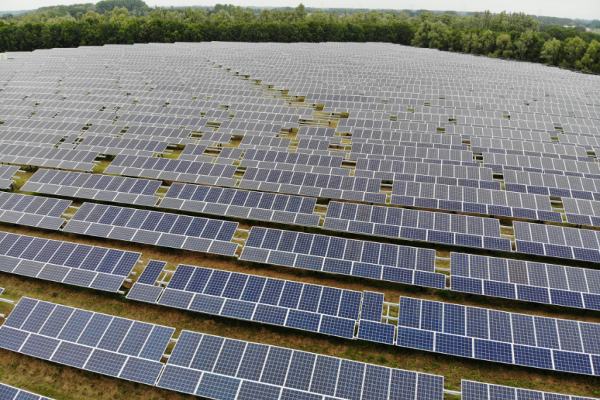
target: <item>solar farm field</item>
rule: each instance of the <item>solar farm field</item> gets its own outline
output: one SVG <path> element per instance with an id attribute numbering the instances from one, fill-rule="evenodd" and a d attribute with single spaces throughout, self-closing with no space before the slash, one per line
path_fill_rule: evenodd
<path id="1" fill-rule="evenodd" d="M 378 43 L 264 44 L 212 42 L 198 43 L 116 45 L 10 53 L 0 64 L 0 351 L 0 399 L 22 399 L 405 400 L 524 400 L 575 400 L 600 397 L 600 172 L 596 151 L 600 148 L 600 78 L 540 65 Z"/>

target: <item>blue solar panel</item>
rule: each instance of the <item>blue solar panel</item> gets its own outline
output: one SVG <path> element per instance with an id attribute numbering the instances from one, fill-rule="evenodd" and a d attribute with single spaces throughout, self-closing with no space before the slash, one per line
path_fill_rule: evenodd
<path id="1" fill-rule="evenodd" d="M 241 394 L 243 399 L 281 399 L 298 400 L 320 400 L 322 395 L 349 398 L 361 393 L 368 398 L 381 397 L 394 398 L 400 393 L 397 384 L 401 384 L 403 393 L 421 391 L 421 399 L 441 400 L 443 393 L 443 377 L 382 367 L 294 350 L 227 339 L 187 331 L 183 330 L 157 386 L 186 393 L 219 398 L 231 398 L 239 399 Z"/>
<path id="2" fill-rule="evenodd" d="M 544 264 L 533 262 L 520 262 L 519 267 L 521 272 L 517 273 L 517 269 L 511 272 L 511 279 L 518 284 L 508 282 L 508 265 L 513 265 L 515 261 L 492 257 L 453 253 L 451 253 L 451 289 L 457 291 L 499 297 L 516 299 L 546 304 L 552 304 L 570 307 L 595 309 L 595 294 L 587 293 L 595 275 L 592 271 L 579 268 L 570 268 L 566 270 L 570 274 L 572 282 L 569 291 L 564 268 L 550 264 Z M 584 301 L 587 297 L 589 305 Z"/>
<path id="3" fill-rule="evenodd" d="M 51 303 L 23 298 L 17 305 L 0 331 L 0 346 L 44 359 L 138 382 L 152 384 L 157 378 L 162 368 L 160 361 L 175 329 L 145 323 L 150 329 L 144 330 L 129 328 L 140 323 L 129 320 L 62 306 L 57 307 Z M 143 348 L 132 351 L 131 345 L 132 341 L 143 344 Z M 18 339 L 23 345 L 18 347 L 10 346 Z M 51 335 L 57 338 L 37 335 L 38 330 L 45 335 Z M 90 347 L 79 346 L 75 341 L 79 343 Z M 25 341 L 29 332 L 29 338 Z"/>

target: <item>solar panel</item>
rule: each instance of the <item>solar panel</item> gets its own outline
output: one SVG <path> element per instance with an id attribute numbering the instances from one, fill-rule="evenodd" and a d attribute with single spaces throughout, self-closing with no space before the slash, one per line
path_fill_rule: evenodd
<path id="1" fill-rule="evenodd" d="M 45 239 L 24 235 L 1 232 L 0 237 L 0 257 L 2 261 L 0 270 L 4 272 L 85 287 L 112 292 L 117 292 L 131 272 L 141 255 L 138 253 L 100 247 Z"/>
<path id="2" fill-rule="evenodd" d="M 409 392 L 419 400 L 441 400 L 443 396 L 443 377 L 394 369 L 300 351 L 201 334 L 183 330 L 157 386 L 168 389 L 210 398 L 248 399 L 253 398 L 313 399 L 330 398 L 343 399 L 366 398 L 378 398 L 395 396 L 400 388 L 404 393 Z"/>
<path id="3" fill-rule="evenodd" d="M 29 392 L 22 389 L 16 388 L 0 382 L 0 397 L 4 400 L 19 400 L 23 399 L 30 400 L 52 400 L 52 399 Z"/>
<path id="4" fill-rule="evenodd" d="M 63 229 L 64 231 L 142 243 L 231 256 L 235 255 L 238 245 L 231 241 L 238 226 L 236 222 L 214 220 L 210 219 L 143 210 L 135 210 L 127 208 L 88 203 L 84 203 Z"/>
<path id="5" fill-rule="evenodd" d="M 13 183 L 12 179 L 16 173 L 21 169 L 18 166 L 0 165 L 0 189 L 7 189 L 11 187 Z"/>
<path id="6" fill-rule="evenodd" d="M 274 264 L 333 273 L 365 277 L 408 284 L 416 284 L 445 289 L 445 275 L 435 273 L 435 251 L 430 249 L 419 249 L 410 247 L 338 238 L 332 238 L 322 235 L 309 234 L 265 228 L 253 227 L 240 257 L 241 260 Z"/>
<path id="7" fill-rule="evenodd" d="M 23 297 L 16 306 L 0 329 L 0 347 L 6 349 L 46 360 L 107 375 L 150 385 L 154 385 L 164 366 L 160 361 L 175 329 L 126 319 Z"/>
<path id="8" fill-rule="evenodd" d="M 593 375 L 592 358 L 594 353 L 590 347 L 584 348 L 581 343 L 591 340 L 594 330 L 600 329 L 597 324 L 526 315 L 425 300 L 401 297 L 399 311 L 397 345 L 407 347 L 464 357 L 566 372 Z"/>
<path id="9" fill-rule="evenodd" d="M 59 229 L 65 221 L 61 216 L 72 203 L 68 200 L 61 200 L 39 196 L 26 195 L 4 192 L 0 194 L 0 221 L 5 222 L 54 230 Z"/>
<path id="10" fill-rule="evenodd" d="M 21 190 L 47 194 L 59 194 L 65 196 L 133 204 L 145 206 L 155 206 L 159 199 L 155 195 L 161 185 L 159 181 L 111 176 L 105 176 L 74 172 L 40 169 L 22 186 Z"/>
<path id="11" fill-rule="evenodd" d="M 451 253 L 451 288 L 456 291 L 522 300 L 533 302 L 579 308 L 598 309 L 600 296 L 600 272 L 593 270 L 533 262 L 519 261 L 483 256 L 479 256 L 457 253 Z M 524 271 L 520 275 L 516 275 L 518 270 Z"/>
<path id="12" fill-rule="evenodd" d="M 75 150 L 62 150 L 54 148 L 27 146 L 3 146 L 0 149 L 0 161 L 4 163 L 36 166 L 41 167 L 43 166 L 70 170 L 91 171 L 95 164 L 91 162 L 100 154 L 96 152 L 92 152 Z"/>
<path id="13" fill-rule="evenodd" d="M 217 187 L 210 188 L 196 185 L 173 183 L 158 207 L 185 210 L 210 214 L 261 220 L 268 220 L 276 222 L 310 226 L 319 226 L 320 217 L 313 214 L 316 203 L 315 198 L 256 192 L 250 192 L 238 189 L 225 189 Z"/>
<path id="14" fill-rule="evenodd" d="M 233 186 L 238 182 L 233 178 L 238 166 L 230 165 L 216 164 L 208 162 L 202 162 L 161 158 L 157 158 L 142 156 L 132 156 L 118 155 L 105 170 L 103 173 L 127 176 L 141 177 L 155 179 L 213 185 L 218 182 L 222 186 Z"/>
<path id="15" fill-rule="evenodd" d="M 346 203 L 330 202 L 326 218 L 323 227 L 329 229 L 384 236 L 398 237 L 411 240 L 416 240 L 485 248 L 508 251 L 512 250 L 510 240 L 501 238 L 499 221 L 497 219 L 443 214 L 434 212 L 365 205 L 361 205 L 362 214 L 355 214 L 356 203 Z M 452 223 L 446 221 L 451 217 Z M 347 212 L 351 208 L 355 212 Z M 465 221 L 457 221 L 462 217 Z"/>
<path id="16" fill-rule="evenodd" d="M 514 223 L 516 248 L 518 252 L 562 258 L 573 259 L 581 261 L 594 262 L 600 262 L 600 248 L 596 231 L 581 230 L 569 227 L 555 226 L 549 226 L 538 224 L 534 224 L 516 221 Z"/>
<path id="17" fill-rule="evenodd" d="M 180 264 L 165 289 L 154 284 L 164 270 L 165 262 L 151 261 L 132 288 L 126 298 L 206 313 L 311 331 L 349 338 L 353 338 L 355 325 L 358 318 L 362 295 L 358 292 L 283 280 L 255 276 Z"/>
<path id="18" fill-rule="evenodd" d="M 524 399 L 549 400 L 553 399 L 560 400 L 573 400 L 584 399 L 583 397 L 566 395 L 548 392 L 497 385 L 471 381 L 462 379 L 461 384 L 461 398 L 465 400 L 511 400 Z"/>

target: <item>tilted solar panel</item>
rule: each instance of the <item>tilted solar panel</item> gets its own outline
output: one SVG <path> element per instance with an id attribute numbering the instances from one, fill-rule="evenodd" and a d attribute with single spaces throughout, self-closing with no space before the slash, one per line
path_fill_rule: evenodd
<path id="1" fill-rule="evenodd" d="M 85 287 L 112 292 L 117 292 L 134 267 L 142 253 L 137 253 L 95 246 L 65 242 L 23 235 L 0 232 L 0 270 L 4 272 Z"/>
<path id="2" fill-rule="evenodd" d="M 430 249 L 419 249 L 411 247 L 356 240 L 265 228 L 253 227 L 240 257 L 241 260 L 281 265 L 285 266 L 396 282 L 430 287 L 445 288 L 445 275 L 435 273 L 435 251 Z"/>
<path id="3" fill-rule="evenodd" d="M 187 331 L 183 330 L 157 386 L 213 399 L 249 400 L 258 398 L 291 400 L 296 399 L 322 400 L 327 399 L 354 399 L 361 398 L 367 400 L 383 398 L 397 400 L 408 398 L 420 400 L 441 400 L 443 396 L 443 377 L 439 376 L 400 370 L 273 346 L 258 344 Z"/>
<path id="4" fill-rule="evenodd" d="M 107 375 L 150 385 L 154 385 L 164 365 L 160 361 L 175 329 L 126 319 L 23 297 L 0 328 L 0 347 L 6 349 L 46 360 Z"/>
<path id="5" fill-rule="evenodd" d="M 458 253 L 451 253 L 451 289 L 457 291 L 548 304 L 587 309 L 600 310 L 600 271 L 556 265 Z"/>

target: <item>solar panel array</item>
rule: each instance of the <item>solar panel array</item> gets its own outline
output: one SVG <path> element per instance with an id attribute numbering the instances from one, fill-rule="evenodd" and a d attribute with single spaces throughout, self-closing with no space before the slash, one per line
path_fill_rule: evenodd
<path id="1" fill-rule="evenodd" d="M 550 173 L 556 175 L 569 175 L 597 179 L 600 177 L 600 169 L 597 163 L 591 157 L 585 157 L 580 161 L 570 160 L 566 160 L 558 158 L 538 157 L 523 155 L 524 156 L 488 153 L 484 153 L 483 158 L 485 165 L 495 171 L 501 171 L 505 170 L 535 172 L 540 173 Z"/>
<path id="2" fill-rule="evenodd" d="M 0 398 L 4 400 L 52 400 L 50 398 L 34 394 L 35 393 L 30 392 L 7 385 L 0 382 Z"/>
<path id="3" fill-rule="evenodd" d="M 435 273 L 435 250 L 417 248 L 319 235 L 266 228 L 253 227 L 240 257 L 241 260 L 334 273 L 436 288 L 445 288 L 446 275 Z"/>
<path id="4" fill-rule="evenodd" d="M 600 324 L 573 321 L 520 314 L 405 297 L 401 297 L 399 307 L 397 346 L 407 347 L 470 358 L 524 366 L 590 375 L 600 375 L 600 347 L 597 339 L 600 334 Z"/>
<path id="5" fill-rule="evenodd" d="M 101 153 L 99 154 L 118 155 L 122 154 L 133 155 L 152 156 L 155 154 L 162 154 L 166 149 L 169 143 L 168 142 L 153 140 L 127 139 L 127 138 L 99 136 L 86 135 L 81 142 L 76 142 L 76 149 Z"/>
<path id="6" fill-rule="evenodd" d="M 146 244 L 233 256 L 238 248 L 238 244 L 230 242 L 238 226 L 237 222 L 224 221 L 152 211 L 89 203 L 84 203 L 63 229 L 63 231 Z"/>
<path id="7" fill-rule="evenodd" d="M 38 169 L 20 189 L 25 191 L 87 199 L 92 199 L 102 201 L 108 201 L 146 206 L 153 206 L 157 204 L 159 199 L 155 195 L 161 185 L 160 181 L 83 173 Z"/>
<path id="8" fill-rule="evenodd" d="M 0 328 L 0 348 L 6 349 L 57 363 L 127 380 L 153 385 L 156 381 L 164 365 L 160 361 L 175 329 L 153 324 L 145 323 L 108 315 L 23 297 Z"/>
<path id="9" fill-rule="evenodd" d="M 71 204 L 71 200 L 61 200 L 39 196 L 26 195 L 20 194 L 4 192 L 0 194 L 0 221 L 5 222 L 53 230 L 59 229 L 65 221 L 61 216 Z"/>
<path id="10" fill-rule="evenodd" d="M 311 155 L 299 153 L 292 153 L 284 151 L 248 149 L 246 152 L 240 164 L 240 167 L 278 168 L 280 164 L 286 164 L 319 167 L 323 167 L 340 168 L 344 157 L 341 155 Z"/>
<path id="11" fill-rule="evenodd" d="M 436 143 L 424 143 L 406 142 L 396 146 L 392 140 L 389 144 L 359 143 L 353 142 L 349 158 L 353 160 L 357 160 L 357 169 L 359 164 L 364 165 L 359 169 L 367 169 L 373 171 L 378 171 L 381 164 L 378 160 L 408 161 L 417 162 L 430 162 L 438 164 L 452 161 L 447 164 L 460 165 L 464 162 L 474 164 L 472 152 L 467 150 L 467 146 Z M 390 170 L 387 166 L 382 170 Z M 447 135 L 440 135 L 444 139 Z M 453 138 L 451 135 L 446 137 Z"/>
<path id="12" fill-rule="evenodd" d="M 333 173 L 334 171 L 327 171 L 320 173 L 315 172 L 322 168 L 330 169 L 326 167 L 308 167 L 312 170 L 307 172 L 276 169 L 263 169 L 251 167 L 247 169 L 242 180 L 239 184 L 239 188 L 291 194 L 299 194 L 314 197 L 321 197 L 333 199 L 341 199 L 379 203 L 385 203 L 386 195 L 380 192 L 381 188 L 381 180 L 349 176 L 349 170 L 343 169 L 338 169 L 339 175 Z"/>
<path id="13" fill-rule="evenodd" d="M 183 182 L 207 184 L 207 185 L 234 186 L 238 181 L 233 178 L 238 166 L 212 163 L 153 157 L 137 156 L 127 156 L 121 155 L 116 157 L 104 171 L 107 174 L 122 175 Z"/>
<path id="14" fill-rule="evenodd" d="M 46 239 L 24 235 L 0 232 L 0 271 L 24 276 L 113 292 L 117 292 L 131 272 L 141 255 L 137 253 L 102 247 Z"/>
<path id="15" fill-rule="evenodd" d="M 283 44 L 215 42 L 89 47 L 12 54 L 0 73 L 0 162 L 91 172 L 98 153 L 118 155 L 104 173 L 149 178 L 158 181 L 41 170 L 22 188 L 40 193 L 156 207 L 159 180 L 193 183 L 220 187 L 173 184 L 158 207 L 223 216 L 318 227 L 316 197 L 378 204 L 372 205 L 330 202 L 324 227 L 362 235 L 368 234 L 511 251 L 508 235 L 501 235 L 498 220 L 460 215 L 455 212 L 600 227 L 600 170 L 596 162 L 600 114 L 593 105 L 600 97 L 588 89 L 597 83 L 594 77 L 534 65 L 384 44 Z M 510 346 L 510 363 L 593 374 L 600 369 L 595 341 L 599 335 L 594 324 L 506 314 L 510 324 L 492 321 L 500 312 L 485 309 L 488 331 L 479 310 L 418 300 L 421 308 L 441 308 L 441 332 L 422 324 L 439 324 L 439 316 L 419 315 L 419 328 L 394 325 L 381 293 L 363 292 L 359 318 L 349 318 L 357 338 L 387 344 L 408 341 L 416 347 L 465 356 L 471 345 L 471 357 L 507 362 Z M 425 249 L 254 227 L 240 259 L 445 289 L 446 276 L 435 273 L 435 251 Z M 208 397 L 300 399 L 419 398 L 420 375 L 395 375 L 392 370 L 377 369 L 377 380 L 355 378 L 356 363 L 337 360 L 341 372 L 326 379 L 309 372 L 310 382 L 301 389 L 270 384 L 271 373 L 250 379 L 237 373 L 243 368 L 242 356 L 223 358 L 221 368 L 213 347 L 215 364 L 199 367 L 209 353 L 188 349 L 189 360 L 168 381 L 182 391 Z M 594 270 L 504 259 L 452 254 L 451 290 L 597 310 L 598 280 Z M 235 255 L 233 223 L 187 216 L 85 203 L 66 227 L 66 231 L 222 254 Z M 279 293 L 266 285 L 284 285 L 277 304 L 248 301 L 225 292 L 233 278 L 249 281 L 258 277 L 212 270 L 200 292 L 202 268 L 179 266 L 192 269 L 183 289 L 176 289 L 176 276 L 162 289 L 165 263 L 151 262 L 129 294 L 159 304 L 167 293 L 178 293 L 184 308 L 251 303 L 253 320 L 259 307 L 280 310 L 288 282 L 266 279 L 263 292 L 274 297 Z M 600 263 L 600 239 L 596 231 L 562 226 L 514 222 L 517 252 Z M 29 207 L 50 205 L 52 199 L 16 200 L 0 196 L 0 221 L 38 226 L 38 217 Z M 266 364 L 273 372 L 286 373 L 279 356 Z M 169 158 L 168 143 L 184 149 L 176 160 Z M 292 312 L 311 313 L 298 307 L 286 309 L 286 325 Z M 399 314 L 400 321 L 415 321 L 412 311 Z M 445 214 L 389 206 L 451 211 Z M 30 257 L 37 248 L 32 243 L 21 254 Z M 327 384 L 334 385 L 331 392 L 312 391 Z M 15 258 L 29 269 L 30 258 Z M 279 321 L 275 312 L 262 321 Z M 251 344 L 228 343 L 236 350 Z M 164 71 L 165 54 L 173 67 Z M 492 334 L 511 338 L 505 341 L 492 339 Z M 315 312 L 321 321 L 332 314 Z M 532 391 L 516 397 L 537 397 Z M 18 252 L 20 245 L 6 250 Z"/>
<path id="16" fill-rule="evenodd" d="M 453 245 L 484 248 L 494 250 L 512 251 L 510 239 L 501 238 L 500 223 L 497 219 L 425 211 L 350 203 L 344 203 L 332 201 L 329 204 L 325 221 L 323 227 L 329 229 L 412 240 L 443 243 Z"/>
<path id="17" fill-rule="evenodd" d="M 16 173 L 21 169 L 18 166 L 0 165 L 0 189 L 7 189 L 11 187 L 13 183 L 12 179 Z"/>
<path id="18" fill-rule="evenodd" d="M 492 169 L 483 167 L 467 165 L 442 164 L 442 160 L 437 163 L 383 160 L 366 160 L 361 162 L 357 162 L 356 167 L 359 176 L 371 178 L 377 178 L 398 181 L 409 181 L 433 183 L 442 183 L 455 182 L 459 179 L 466 179 L 480 181 L 493 181 L 493 173 Z"/>
<path id="19" fill-rule="evenodd" d="M 72 170 L 91 171 L 95 165 L 91 162 L 100 154 L 97 152 L 93 152 L 68 149 L 28 146 L 7 144 L 2 144 L 0 147 L 0 162 L 4 163 L 48 167 Z"/>
<path id="20" fill-rule="evenodd" d="M 3 133 L 0 139 L 0 143 L 25 145 L 26 146 L 46 147 L 51 148 L 56 146 L 65 136 L 61 134 L 55 134 L 39 133 L 16 131 L 4 132 Z"/>
<path id="21" fill-rule="evenodd" d="M 566 215 L 567 222 L 578 225 L 600 227 L 600 202 L 595 200 L 563 198 L 562 201 Z"/>
<path id="22" fill-rule="evenodd" d="M 269 278 L 180 264 L 165 289 L 154 285 L 164 269 L 165 262 L 150 262 L 126 298 L 205 313 L 310 331 L 348 338 L 354 338 L 355 325 L 358 319 L 362 296 L 359 292 L 285 280 Z"/>
<path id="23" fill-rule="evenodd" d="M 548 195 L 556 197 L 568 197 L 588 199 L 596 199 L 600 192 L 600 178 L 594 174 L 586 177 L 576 173 L 561 174 L 521 171 L 505 170 L 503 174 L 506 190 L 517 192 Z"/>
<path id="24" fill-rule="evenodd" d="M 600 262 L 600 231 L 558 226 L 528 223 L 518 221 L 513 224 L 515 236 L 516 248 L 518 252 L 584 261 L 595 262 Z"/>
<path id="25" fill-rule="evenodd" d="M 259 398 L 269 400 L 280 399 L 284 400 L 305 399 L 315 400 L 338 399 L 382 399 L 398 400 L 409 398 L 419 400 L 442 400 L 444 379 L 440 376 L 389 368 L 300 351 L 197 333 L 183 330 L 157 386 L 168 389 L 213 399 L 251 400 Z"/>
<path id="26" fill-rule="evenodd" d="M 541 303 L 580 308 L 600 310 L 600 271 L 582 268 L 507 259 L 458 253 L 451 253 L 451 289 L 455 291 Z"/>
<path id="27" fill-rule="evenodd" d="M 563 222 L 562 214 L 552 210 L 550 196 L 546 195 L 514 192 L 500 190 L 499 182 L 488 182 L 498 184 L 498 188 L 459 186 L 414 182 L 401 182 L 394 182 L 390 204 L 432 209 L 436 209 L 477 214 L 492 215 L 555 222 Z M 483 183 L 487 181 L 479 181 Z"/>
<path id="28" fill-rule="evenodd" d="M 158 207 L 226 216 L 309 226 L 319 226 L 320 217 L 313 214 L 316 203 L 316 198 L 293 196 L 281 194 L 265 193 L 236 189 L 203 186 L 187 184 L 173 183 Z"/>
<path id="29" fill-rule="evenodd" d="M 572 396 L 534 390 L 516 388 L 512 387 L 484 383 L 465 380 L 461 380 L 461 400 L 517 400 L 524 399 L 547 400 L 592 400 L 594 399 L 578 396 Z"/>

